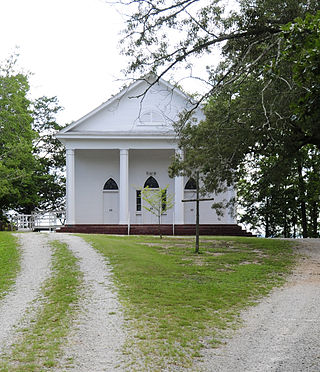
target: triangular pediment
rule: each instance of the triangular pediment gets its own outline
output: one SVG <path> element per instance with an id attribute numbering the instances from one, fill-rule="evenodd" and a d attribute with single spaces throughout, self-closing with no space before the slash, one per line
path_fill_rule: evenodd
<path id="1" fill-rule="evenodd" d="M 161 79 L 156 82 L 149 79 L 138 80 L 86 115 L 82 118 L 63 129 L 59 134 L 69 134 L 112 133 L 127 132 L 139 133 L 166 132 L 173 131 L 173 123 L 178 120 L 180 114 L 183 110 L 192 108 L 192 103 L 191 98 L 175 87 Z"/>

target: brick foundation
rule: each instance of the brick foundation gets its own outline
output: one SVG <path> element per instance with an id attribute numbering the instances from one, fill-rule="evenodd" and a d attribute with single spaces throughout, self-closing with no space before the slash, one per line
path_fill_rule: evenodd
<path id="1" fill-rule="evenodd" d="M 123 235 L 128 235 L 128 225 L 116 225 L 94 224 L 78 224 L 76 225 L 66 225 L 60 228 L 57 232 L 84 233 L 108 234 Z M 200 235 L 211 235 L 234 236 L 253 236 L 251 233 L 244 230 L 239 226 L 235 224 L 201 224 L 199 228 L 200 230 Z M 195 225 L 189 224 L 179 225 L 164 224 L 160 225 L 162 235 L 195 235 Z M 130 226 L 130 235 L 159 235 L 159 229 L 158 225 L 150 224 L 134 224 Z"/>

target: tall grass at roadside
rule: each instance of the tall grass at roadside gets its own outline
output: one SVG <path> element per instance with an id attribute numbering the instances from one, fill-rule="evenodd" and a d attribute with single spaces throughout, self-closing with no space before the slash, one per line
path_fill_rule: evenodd
<path id="1" fill-rule="evenodd" d="M 16 276 L 20 269 L 20 251 L 18 247 L 17 238 L 9 232 L 0 232 L 0 300 L 7 293 L 12 285 L 15 281 Z"/>
<path id="2" fill-rule="evenodd" d="M 209 343 L 214 347 L 219 341 L 219 332 L 234 325 L 240 310 L 251 304 L 258 298 L 268 293 L 273 287 L 282 283 L 286 274 L 294 262 L 294 257 L 289 242 L 283 241 L 249 238 L 202 238 L 200 249 L 202 254 L 194 254 L 194 239 L 189 237 L 179 239 L 175 238 L 129 237 L 120 237 L 101 235 L 81 235 L 109 260 L 113 268 L 121 299 L 126 308 L 127 316 L 132 322 L 134 338 L 127 350 L 135 361 L 136 370 L 146 370 L 159 371 L 169 364 L 176 366 L 191 367 L 193 358 L 198 357 L 202 346 Z"/>
<path id="3" fill-rule="evenodd" d="M 37 316 L 29 328 L 21 330 L 21 336 L 19 342 L 13 346 L 10 354 L 5 356 L 4 360 L 0 364 L 0 371 L 17 371 L 21 372 L 34 371 L 44 371 L 57 366 L 62 344 L 68 332 L 71 320 L 72 313 L 76 311 L 76 307 L 79 297 L 79 289 L 82 282 L 82 275 L 78 265 L 78 261 L 64 243 L 56 241 L 52 242 L 53 250 L 52 275 L 45 283 L 43 287 L 43 298 Z"/>

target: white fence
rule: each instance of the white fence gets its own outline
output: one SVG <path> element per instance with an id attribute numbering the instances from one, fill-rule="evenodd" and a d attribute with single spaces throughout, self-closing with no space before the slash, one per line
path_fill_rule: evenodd
<path id="1" fill-rule="evenodd" d="M 29 230 L 33 231 L 48 230 L 55 230 L 59 227 L 64 226 L 66 217 L 65 211 L 38 211 L 31 214 L 16 214 L 11 217 L 11 222 L 17 230 Z"/>

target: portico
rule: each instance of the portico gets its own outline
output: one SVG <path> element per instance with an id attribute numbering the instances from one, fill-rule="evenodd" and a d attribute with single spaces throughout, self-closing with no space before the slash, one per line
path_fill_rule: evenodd
<path id="1" fill-rule="evenodd" d="M 67 149 L 67 202 L 67 225 L 73 225 L 77 223 L 87 223 L 88 221 L 82 217 L 84 213 L 83 204 L 87 210 L 86 217 L 90 214 L 96 224 L 104 223 L 126 225 L 130 223 L 138 224 L 149 223 L 152 218 L 145 209 L 137 210 L 136 205 L 136 192 L 143 187 L 147 179 L 152 175 L 162 189 L 169 184 L 168 192 L 175 196 L 174 209 L 164 216 L 163 221 L 170 224 L 184 224 L 184 206 L 182 202 L 184 195 L 184 177 L 169 178 L 167 171 L 171 158 L 176 150 L 168 141 L 168 146 L 162 146 L 158 149 L 140 149 L 135 146 L 124 149 L 107 149 L 107 143 L 100 149 L 86 149 L 82 148 L 74 149 Z M 91 202 L 93 194 L 102 194 L 100 206 L 102 210 L 96 209 L 95 213 L 89 212 L 93 206 Z M 117 209 L 116 219 L 105 218 L 110 208 L 106 204 L 107 199 L 117 200 L 110 213 Z M 113 171 L 101 175 L 99 163 L 108 162 Z M 108 180 L 114 181 L 116 188 L 105 186 Z M 84 171 L 82 164 L 85 164 L 86 171 Z M 80 189 L 76 188 L 81 183 Z M 111 198 L 106 196 L 112 194 Z"/>

